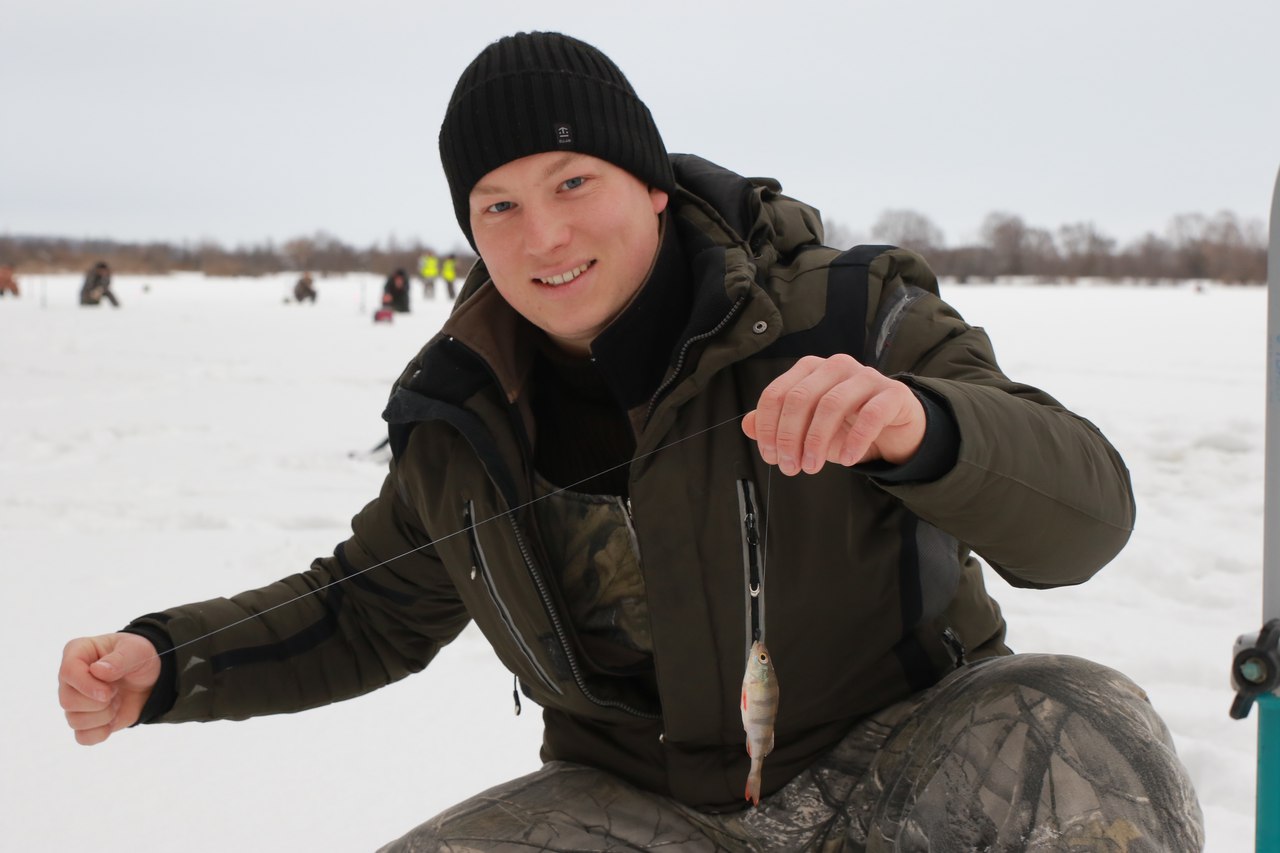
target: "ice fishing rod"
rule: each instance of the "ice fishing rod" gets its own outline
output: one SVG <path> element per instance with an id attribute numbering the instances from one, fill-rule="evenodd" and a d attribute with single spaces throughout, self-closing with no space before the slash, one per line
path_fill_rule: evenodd
<path id="1" fill-rule="evenodd" d="M 1245 719 L 1254 703 L 1258 708 L 1255 853 L 1280 853 L 1280 755 L 1280 177 L 1278 173 L 1272 199 L 1268 256 L 1268 287 L 1264 506 L 1263 519 L 1263 627 L 1256 635 L 1246 634 L 1237 639 L 1232 660 L 1231 683 L 1237 694 L 1229 712 L 1234 719 Z"/>

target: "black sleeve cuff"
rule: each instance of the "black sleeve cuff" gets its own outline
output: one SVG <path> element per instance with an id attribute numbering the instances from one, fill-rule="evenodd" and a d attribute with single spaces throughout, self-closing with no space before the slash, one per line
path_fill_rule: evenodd
<path id="1" fill-rule="evenodd" d="M 925 483 L 939 479 L 953 468 L 958 457 L 960 438 L 958 425 L 944 398 L 927 389 L 911 386 L 913 392 L 921 402 L 926 416 L 926 430 L 920 446 L 912 457 L 903 464 L 897 465 L 879 460 L 858 465 L 853 468 L 887 484 Z"/>
<path id="2" fill-rule="evenodd" d="M 149 723 L 166 713 L 172 708 L 177 698 L 176 681 L 176 665 L 172 640 L 164 630 L 151 624 L 137 621 L 120 630 L 126 633 L 131 633 L 145 638 L 154 645 L 161 662 L 161 672 L 151 693 L 140 713 L 138 721 L 134 725 Z"/>

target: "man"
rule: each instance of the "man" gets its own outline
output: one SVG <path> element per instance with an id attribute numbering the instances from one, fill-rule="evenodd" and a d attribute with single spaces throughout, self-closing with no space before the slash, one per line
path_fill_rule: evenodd
<path id="1" fill-rule="evenodd" d="M 1015 586 L 1046 587 L 1084 582 L 1125 545 L 1133 523 L 1132 495 L 1124 463 L 1099 431 L 1044 393 L 1003 376 L 985 336 L 937 298 L 935 278 L 914 254 L 889 247 L 823 248 L 819 216 L 766 179 L 747 180 L 694 156 L 669 157 L 649 113 L 619 69 L 594 47 L 554 33 L 510 36 L 487 47 L 462 74 L 442 125 L 439 145 L 458 220 L 478 256 L 448 322 L 401 374 L 385 412 L 394 459 L 380 496 L 353 519 L 353 536 L 305 573 L 241 595 L 143 616 L 121 632 L 71 642 L 63 658 L 61 699 L 78 741 L 93 744 L 135 721 L 175 722 L 292 711 L 361 694 L 419 669 L 474 619 L 527 696 L 544 707 L 543 769 L 458 804 L 385 849 L 976 850 L 1199 850 L 1200 809 L 1164 726 L 1139 688 L 1121 674 L 1075 657 L 1012 654 L 972 549 Z"/>
<path id="2" fill-rule="evenodd" d="M 402 313 L 410 311 L 410 298 L 408 282 L 408 276 L 404 269 L 398 268 L 391 273 L 384 284 L 384 290 L 382 302 L 384 307 L 393 311 Z"/>
<path id="3" fill-rule="evenodd" d="M 20 289 L 14 274 L 14 270 L 11 266 L 5 265 L 0 265 L 0 298 L 11 293 L 16 299 L 20 294 Z"/>
<path id="4" fill-rule="evenodd" d="M 297 281 L 293 289 L 293 295 L 296 302 L 300 303 L 309 301 L 313 304 L 316 302 L 318 294 L 315 288 L 313 278 L 308 271 L 304 271 L 302 275 Z"/>
<path id="5" fill-rule="evenodd" d="M 456 299 L 457 293 L 456 287 L 457 273 L 457 259 L 455 254 L 449 254 L 443 261 L 441 268 L 441 276 L 445 282 L 448 295 L 451 300 Z"/>
<path id="6" fill-rule="evenodd" d="M 428 250 L 419 257 L 419 276 L 423 281 L 423 297 L 434 298 L 436 282 L 440 275 L 440 264 L 438 256 L 432 251 Z"/>
<path id="7" fill-rule="evenodd" d="M 119 308 L 119 301 L 111 289 L 111 271 L 108 264 L 103 261 L 98 261 L 86 274 L 80 294 L 80 305 L 85 306 L 98 306 L 104 298 L 114 307 Z"/>

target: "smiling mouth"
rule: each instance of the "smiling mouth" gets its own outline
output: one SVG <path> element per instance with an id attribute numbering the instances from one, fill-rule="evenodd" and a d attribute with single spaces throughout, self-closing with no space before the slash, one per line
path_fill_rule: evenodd
<path id="1" fill-rule="evenodd" d="M 546 278 L 533 278 L 537 283 L 546 285 L 557 286 L 565 284 L 574 280 L 593 266 L 596 262 L 592 260 L 580 266 L 557 275 Z"/>

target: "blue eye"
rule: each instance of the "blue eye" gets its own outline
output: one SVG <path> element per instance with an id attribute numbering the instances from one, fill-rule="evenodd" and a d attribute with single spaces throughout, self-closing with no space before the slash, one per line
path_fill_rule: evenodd
<path id="1" fill-rule="evenodd" d="M 512 202 L 502 201 L 504 202 L 498 202 L 485 209 L 489 212 L 496 213 L 502 213 L 512 208 Z"/>
<path id="2" fill-rule="evenodd" d="M 574 189 L 582 185 L 586 179 L 580 176 L 565 180 L 560 186 L 564 189 Z"/>

